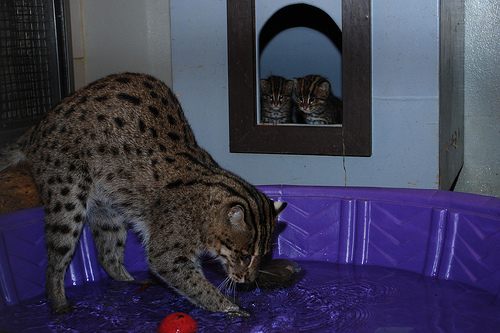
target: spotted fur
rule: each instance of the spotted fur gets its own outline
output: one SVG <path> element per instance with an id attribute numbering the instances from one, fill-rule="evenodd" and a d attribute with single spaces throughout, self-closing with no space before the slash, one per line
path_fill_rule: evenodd
<path id="1" fill-rule="evenodd" d="M 271 76 L 267 79 L 260 79 L 261 93 L 261 122 L 267 124 L 277 124 L 292 123 L 293 103 L 292 97 L 293 91 L 293 81 L 284 78 L 279 76 Z"/>
<path id="2" fill-rule="evenodd" d="M 341 124 L 343 120 L 343 112 L 342 101 L 333 95 L 330 83 L 324 78 L 318 75 L 310 75 L 300 78 L 294 78 L 294 83 L 295 93 L 298 109 L 303 112 L 306 124 L 319 124 L 323 125 L 330 124 Z"/>
<path id="3" fill-rule="evenodd" d="M 0 170 L 25 159 L 29 162 L 45 208 L 45 230 L 48 261 L 46 272 L 46 288 L 54 313 L 64 313 L 72 310 L 64 292 L 64 277 L 85 223 L 89 224 L 97 247 L 100 264 L 112 278 L 118 281 L 134 280 L 124 267 L 124 248 L 129 224 L 141 235 L 151 270 L 192 302 L 209 310 L 244 315 L 244 311 L 227 299 L 204 278 L 198 259 L 202 253 L 209 253 L 220 260 L 232 281 L 250 283 L 255 280 L 262 257 L 270 250 L 276 217 L 287 204 L 272 201 L 254 187 L 237 176 L 219 167 L 209 154 L 199 147 L 177 99 L 166 85 L 151 76 L 127 73 L 106 77 L 73 94 L 52 110 L 40 124 L 32 128 L 19 139 L 0 151 Z"/>

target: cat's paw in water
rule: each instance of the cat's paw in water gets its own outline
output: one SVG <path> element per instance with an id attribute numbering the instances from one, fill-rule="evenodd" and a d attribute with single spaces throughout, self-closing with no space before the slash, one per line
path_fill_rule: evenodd
<path id="1" fill-rule="evenodd" d="M 246 311 L 242 310 L 239 306 L 235 304 L 230 304 L 232 305 L 228 307 L 223 310 L 224 313 L 226 313 L 226 317 L 230 319 L 232 318 L 243 317 L 249 317 L 250 315 L 251 314 Z"/>
<path id="2" fill-rule="evenodd" d="M 228 319 L 237 318 L 246 317 L 250 317 L 250 313 L 247 312 L 243 310 L 239 309 L 235 311 L 233 311 L 227 312 L 227 317 Z"/>

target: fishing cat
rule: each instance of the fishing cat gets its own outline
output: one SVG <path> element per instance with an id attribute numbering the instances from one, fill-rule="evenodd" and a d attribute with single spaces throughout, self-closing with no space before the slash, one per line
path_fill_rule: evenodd
<path id="1" fill-rule="evenodd" d="M 298 109 L 303 112 L 306 124 L 342 124 L 343 120 L 343 104 L 341 100 L 333 95 L 330 83 L 324 78 L 318 75 L 308 75 L 308 76 L 293 79 L 294 83 L 295 93 Z"/>
<path id="2" fill-rule="evenodd" d="M 293 100 L 292 101 L 293 87 L 293 81 L 284 78 L 279 76 L 271 76 L 267 79 L 260 79 L 261 95 L 261 123 L 270 124 L 280 124 L 292 122 Z"/>
<path id="3" fill-rule="evenodd" d="M 46 271 L 46 290 L 52 305 L 52 311 L 57 314 L 69 312 L 72 308 L 65 297 L 64 277 L 85 223 L 89 224 L 97 247 L 99 262 L 109 276 L 118 281 L 133 281 L 132 277 L 123 266 L 127 225 L 131 225 L 141 236 L 151 271 L 195 304 L 211 311 L 242 315 L 249 315 L 226 298 L 204 278 L 198 258 L 201 254 L 208 253 L 220 260 L 232 281 L 251 284 L 256 278 L 261 259 L 270 249 L 277 216 L 285 207 L 287 203 L 273 201 L 242 179 L 220 167 L 205 150 L 199 147 L 177 99 L 165 84 L 149 75 L 126 73 L 106 77 L 91 84 L 65 99 L 38 124 L 29 130 L 19 139 L 0 151 L 0 170 L 23 160 L 28 160 L 45 207 L 45 237 L 48 260 Z"/>

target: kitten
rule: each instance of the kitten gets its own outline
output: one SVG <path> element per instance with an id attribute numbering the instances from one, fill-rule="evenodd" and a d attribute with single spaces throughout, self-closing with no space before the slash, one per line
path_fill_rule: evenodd
<path id="1" fill-rule="evenodd" d="M 225 297 L 203 277 L 198 257 L 206 252 L 220 260 L 232 280 L 239 283 L 251 283 L 256 279 L 259 265 L 264 255 L 270 251 L 277 215 L 285 208 L 286 203 L 274 202 L 242 179 L 220 167 L 207 152 L 199 147 L 177 99 L 167 86 L 153 77 L 141 74 L 126 73 L 106 77 L 77 92 L 64 100 L 45 117 L 40 124 L 30 129 L 19 139 L 0 151 L 0 170 L 24 160 L 29 162 L 45 208 L 45 227 L 48 262 L 46 272 L 46 288 L 54 314 L 66 313 L 72 309 L 65 296 L 64 277 L 85 222 L 89 224 L 98 250 L 99 262 L 109 276 L 118 281 L 130 281 L 134 278 L 124 269 L 123 260 L 128 223 L 140 234 L 151 271 L 194 303 L 211 311 L 220 311 L 236 315 L 249 315 Z"/>
<path id="2" fill-rule="evenodd" d="M 293 90 L 293 81 L 284 78 L 279 76 L 271 76 L 267 79 L 260 79 L 261 93 L 261 123 L 270 124 L 280 124 L 292 122 L 292 114 L 293 102 L 292 98 Z"/>
<path id="3" fill-rule="evenodd" d="M 294 83 L 295 93 L 298 109 L 303 112 L 306 124 L 342 124 L 343 112 L 343 104 L 341 100 L 333 95 L 330 84 L 326 79 L 318 75 L 309 75 L 302 78 L 293 78 Z"/>

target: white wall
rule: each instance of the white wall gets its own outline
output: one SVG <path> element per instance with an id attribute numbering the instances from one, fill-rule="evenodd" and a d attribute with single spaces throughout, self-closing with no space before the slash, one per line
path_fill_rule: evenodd
<path id="1" fill-rule="evenodd" d="M 147 71 L 167 82 L 173 81 L 176 92 L 201 144 L 208 149 L 220 163 L 257 184 L 272 183 L 344 185 L 342 159 L 336 157 L 230 154 L 228 136 L 227 73 L 225 0 L 171 0 L 171 10 L 165 0 L 71 0 L 72 8 L 80 6 L 83 31 L 83 53 L 78 60 L 88 81 L 115 71 Z M 437 135 L 437 119 L 428 119 L 426 112 L 437 107 L 437 81 L 428 78 L 436 71 L 436 44 L 437 8 L 432 0 L 412 2 L 413 7 L 402 1 L 377 0 L 373 15 L 373 146 L 374 156 L 370 158 L 347 158 L 346 163 L 348 185 L 436 188 L 437 162 L 428 156 L 438 156 L 434 145 Z M 466 15 L 465 68 L 465 164 L 456 187 L 458 191 L 500 196 L 500 155 L 498 149 L 500 138 L 500 68 L 499 63 L 500 45 L 497 30 L 500 25 L 500 3 L 496 0 L 465 0 Z M 169 14 L 172 18 L 172 66 L 170 65 Z M 265 6 L 271 6 L 282 0 L 265 1 Z"/>
<path id="2" fill-rule="evenodd" d="M 436 112 L 438 105 L 438 57 L 437 4 L 432 1 L 417 2 L 411 9 L 407 3 L 378 0 L 373 12 L 373 156 L 368 158 L 346 158 L 347 185 L 428 188 L 437 188 L 438 162 L 438 117 Z M 229 128 L 227 82 L 226 1 L 171 0 L 172 34 L 172 57 L 174 77 L 174 88 L 192 125 L 199 142 L 224 166 L 256 184 L 275 184 L 344 185 L 345 178 L 342 157 L 286 155 L 229 154 Z"/>
<path id="3" fill-rule="evenodd" d="M 142 72 L 154 75 L 168 84 L 172 84 L 170 37 L 170 5 L 168 0 L 71 0 L 73 37 L 77 52 L 75 62 L 76 86 L 89 83 L 109 74 L 127 71 L 132 72 Z M 79 51 L 79 44 L 83 45 L 83 50 Z M 76 21 L 80 18 L 80 22 Z"/>
<path id="4" fill-rule="evenodd" d="M 489 195 L 500 197 L 500 40 L 499 36 L 500 16 L 500 0 L 465 0 L 465 120 L 465 148 L 464 167 L 454 190 L 466 192 Z"/>

